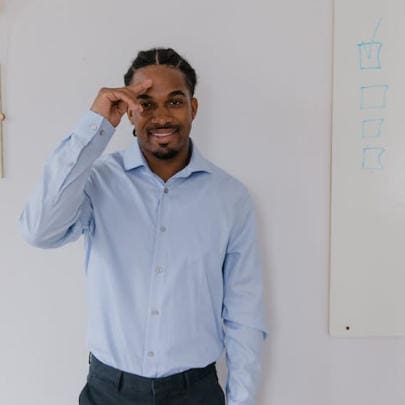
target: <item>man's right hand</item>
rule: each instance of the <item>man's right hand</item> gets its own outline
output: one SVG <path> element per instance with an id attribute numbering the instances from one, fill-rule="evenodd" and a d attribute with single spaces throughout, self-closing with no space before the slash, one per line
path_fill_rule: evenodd
<path id="1" fill-rule="evenodd" d="M 137 96 L 145 92 L 148 88 L 152 86 L 152 80 L 146 80 L 146 81 L 136 84 L 120 88 L 102 88 L 99 92 L 91 107 L 92 111 L 101 115 L 105 118 L 115 127 L 117 127 L 121 120 L 122 116 L 128 112 L 129 110 L 142 112 L 143 110 L 137 101 Z"/>

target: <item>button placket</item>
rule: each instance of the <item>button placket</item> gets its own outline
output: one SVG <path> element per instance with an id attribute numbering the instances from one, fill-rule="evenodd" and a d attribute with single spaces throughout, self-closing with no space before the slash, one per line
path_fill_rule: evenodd
<path id="1" fill-rule="evenodd" d="M 144 365 L 144 371 L 151 374 L 155 373 L 158 366 L 159 356 L 156 352 L 158 345 L 162 344 L 160 337 L 162 310 L 160 297 L 164 296 L 163 291 L 165 280 L 162 276 L 165 271 L 166 263 L 165 259 L 167 250 L 167 225 L 165 221 L 167 217 L 167 197 L 168 192 L 165 192 L 163 187 L 159 194 L 159 200 L 156 225 L 157 227 L 156 237 L 153 255 L 154 259 L 153 262 L 154 264 L 151 276 L 151 284 L 149 300 L 149 310 L 145 340 L 146 355 Z"/>

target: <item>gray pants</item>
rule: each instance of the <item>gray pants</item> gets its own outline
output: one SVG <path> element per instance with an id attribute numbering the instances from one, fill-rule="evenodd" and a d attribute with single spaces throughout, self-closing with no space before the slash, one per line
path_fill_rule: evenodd
<path id="1" fill-rule="evenodd" d="M 168 377 L 158 378 L 147 378 L 121 371 L 104 364 L 92 355 L 87 382 L 79 396 L 79 405 L 225 405 L 225 398 L 224 393 L 218 382 L 215 363 L 200 369 L 192 369 Z"/>

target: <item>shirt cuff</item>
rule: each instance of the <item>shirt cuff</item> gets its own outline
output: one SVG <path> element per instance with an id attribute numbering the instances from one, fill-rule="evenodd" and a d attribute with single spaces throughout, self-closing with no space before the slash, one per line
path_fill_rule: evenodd
<path id="1" fill-rule="evenodd" d="M 83 114 L 73 132 L 75 134 L 75 138 L 84 146 L 85 146 L 93 139 L 95 135 L 99 135 L 100 140 L 104 139 L 106 144 L 108 143 L 115 131 L 114 126 L 105 118 L 101 115 L 90 110 L 89 110 L 84 114 Z"/>

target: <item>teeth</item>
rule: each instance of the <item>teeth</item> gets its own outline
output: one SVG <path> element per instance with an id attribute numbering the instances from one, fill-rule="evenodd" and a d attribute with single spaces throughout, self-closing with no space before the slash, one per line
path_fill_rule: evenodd
<path id="1" fill-rule="evenodd" d="M 172 134 L 174 132 L 169 132 L 171 133 L 153 133 L 154 136 L 160 137 L 164 137 Z"/>
<path id="2" fill-rule="evenodd" d="M 170 135 L 174 133 L 176 131 L 172 130 L 169 132 L 164 132 L 166 133 L 158 132 L 152 132 L 153 137 L 154 136 L 161 137 L 165 137 Z"/>

